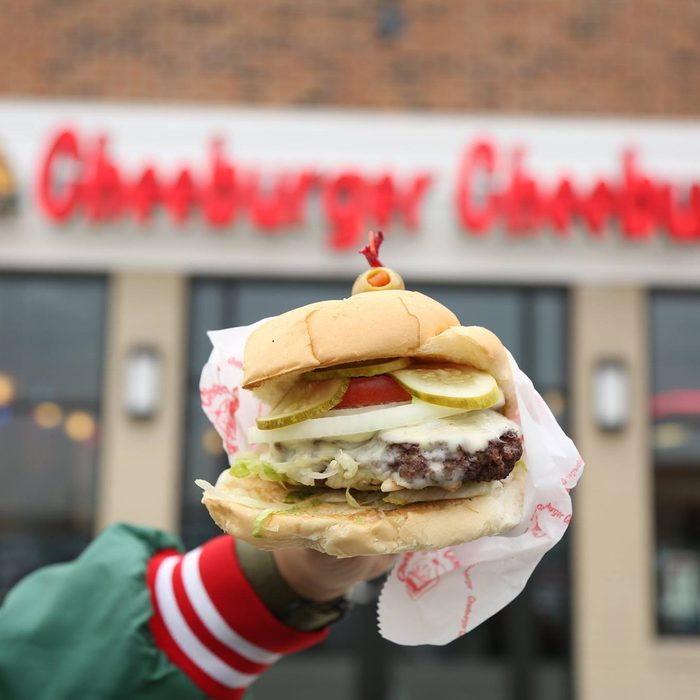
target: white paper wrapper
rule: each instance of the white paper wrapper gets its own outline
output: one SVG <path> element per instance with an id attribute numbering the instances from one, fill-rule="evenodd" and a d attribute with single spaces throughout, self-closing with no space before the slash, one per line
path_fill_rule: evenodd
<path id="1" fill-rule="evenodd" d="M 583 470 L 583 463 L 573 443 L 564 433 L 544 401 L 511 356 L 525 449 L 524 457 L 528 468 L 524 515 L 519 525 L 507 535 L 485 537 L 473 542 L 430 552 L 407 553 L 400 557 L 381 594 L 378 607 L 379 627 L 382 636 L 402 645 L 445 644 L 468 632 L 503 608 L 521 592 L 542 556 L 561 539 L 572 517 L 572 505 L 569 492 L 576 484 Z M 208 335 L 214 347 L 201 376 L 200 387 L 203 409 L 222 438 L 229 457 L 247 448 L 246 429 L 252 425 L 263 408 L 248 391 L 241 390 L 243 349 L 248 335 L 260 322 L 251 326 L 212 331 Z"/>
<path id="2" fill-rule="evenodd" d="M 254 328 L 263 323 L 265 318 L 254 325 L 207 332 L 213 347 L 211 354 L 203 369 L 200 380 L 200 392 L 202 408 L 214 427 L 222 438 L 224 447 L 230 459 L 238 452 L 249 449 L 245 430 L 255 424 L 256 418 L 262 413 L 262 406 L 253 396 L 251 392 L 239 389 L 243 378 L 242 362 L 245 343 L 247 338 Z"/>

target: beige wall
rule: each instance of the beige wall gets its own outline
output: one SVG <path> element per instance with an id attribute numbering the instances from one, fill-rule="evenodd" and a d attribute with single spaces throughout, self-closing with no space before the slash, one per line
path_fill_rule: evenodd
<path id="1" fill-rule="evenodd" d="M 105 379 L 105 396 L 103 409 L 105 430 L 99 484 L 97 523 L 98 530 L 115 521 L 126 521 L 175 531 L 179 524 L 181 460 L 183 432 L 185 371 L 186 279 L 178 275 L 116 273 L 111 280 L 109 314 L 107 329 L 108 350 Z M 129 349 L 138 346 L 150 346 L 160 351 L 162 359 L 162 390 L 160 408 L 155 418 L 149 421 L 136 421 L 126 416 L 123 405 L 125 360 Z"/>
<path id="2" fill-rule="evenodd" d="M 650 459 L 648 399 L 648 311 L 646 291 L 636 288 L 587 287 L 575 289 L 572 296 L 572 351 L 575 440 L 586 462 L 586 471 L 575 493 L 573 582 L 574 586 L 574 639 L 576 700 L 604 700 L 621 698 L 658 700 L 665 697 L 683 700 L 700 697 L 700 643 L 662 640 L 656 636 L 654 618 L 652 465 Z M 620 358 L 628 365 L 631 377 L 631 420 L 627 429 L 617 434 L 604 434 L 595 427 L 591 414 L 591 379 L 596 360 L 605 357 Z"/>

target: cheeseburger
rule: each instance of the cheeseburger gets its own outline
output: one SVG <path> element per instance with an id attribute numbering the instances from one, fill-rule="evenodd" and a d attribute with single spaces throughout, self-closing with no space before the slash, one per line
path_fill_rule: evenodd
<path id="1" fill-rule="evenodd" d="M 422 293 L 406 291 L 398 275 L 387 268 L 373 268 L 357 279 L 351 298 L 316 303 L 284 313 L 258 326 L 248 338 L 244 353 L 242 386 L 269 408 L 247 432 L 251 451 L 237 455 L 213 488 L 206 483 L 203 501 L 220 528 L 264 548 L 303 546 L 342 556 L 435 549 L 510 530 L 519 522 L 522 511 L 525 467 L 511 372 L 506 350 L 494 333 L 477 326 L 464 327 L 450 310 Z"/>

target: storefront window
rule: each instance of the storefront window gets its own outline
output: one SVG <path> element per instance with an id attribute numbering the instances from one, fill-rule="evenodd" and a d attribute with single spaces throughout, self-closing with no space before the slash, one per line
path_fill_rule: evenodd
<path id="1" fill-rule="evenodd" d="M 652 295 L 651 308 L 653 454 L 654 458 L 656 521 L 657 624 L 659 633 L 666 635 L 700 635 L 700 293 L 659 292 Z"/>
<path id="2" fill-rule="evenodd" d="M 325 699 L 331 686 L 336 700 L 384 700 L 389 698 L 460 697 L 466 694 L 498 700 L 565 700 L 570 697 L 569 646 L 568 541 L 567 537 L 542 560 L 524 593 L 513 604 L 468 635 L 445 647 L 398 647 L 381 639 L 376 631 L 376 617 L 372 606 L 361 606 L 345 621 L 339 624 L 325 645 L 281 661 L 255 684 L 261 696 L 308 700 Z M 210 352 L 206 330 L 244 324 L 323 298 L 340 298 L 348 294 L 347 284 L 252 280 L 228 281 L 203 280 L 193 282 L 191 296 L 188 423 L 184 469 L 182 534 L 188 546 L 195 546 L 219 532 L 200 503 L 200 492 L 192 483 L 199 476 L 213 481 L 227 462 L 220 443 L 199 406 L 198 384 L 200 371 Z M 413 285 L 449 306 L 465 324 L 486 325 L 498 334 L 550 404 L 561 423 L 566 423 L 566 295 L 558 289 L 475 288 L 452 285 Z"/>
<path id="3" fill-rule="evenodd" d="M 48 276 L 0 275 L 0 479 L 0 600 L 15 582 L 32 570 L 47 563 L 71 559 L 85 547 L 93 534 L 95 479 L 99 444 L 101 375 L 102 371 L 104 316 L 106 291 L 103 279 Z"/>

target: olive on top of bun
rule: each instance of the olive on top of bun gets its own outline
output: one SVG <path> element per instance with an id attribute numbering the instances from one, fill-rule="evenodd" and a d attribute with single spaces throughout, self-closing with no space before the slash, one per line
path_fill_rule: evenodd
<path id="1" fill-rule="evenodd" d="M 462 327 L 454 314 L 438 302 L 418 292 L 385 288 L 379 293 L 361 291 L 346 299 L 313 303 L 272 318 L 251 332 L 245 347 L 242 386 L 270 408 L 247 433 L 251 451 L 237 455 L 213 488 L 206 485 L 203 502 L 221 529 L 264 548 L 303 546 L 342 556 L 435 549 L 510 530 L 522 517 L 525 467 L 512 378 L 506 350 L 494 333 L 477 326 Z M 388 284 L 397 285 L 394 275 Z"/>

